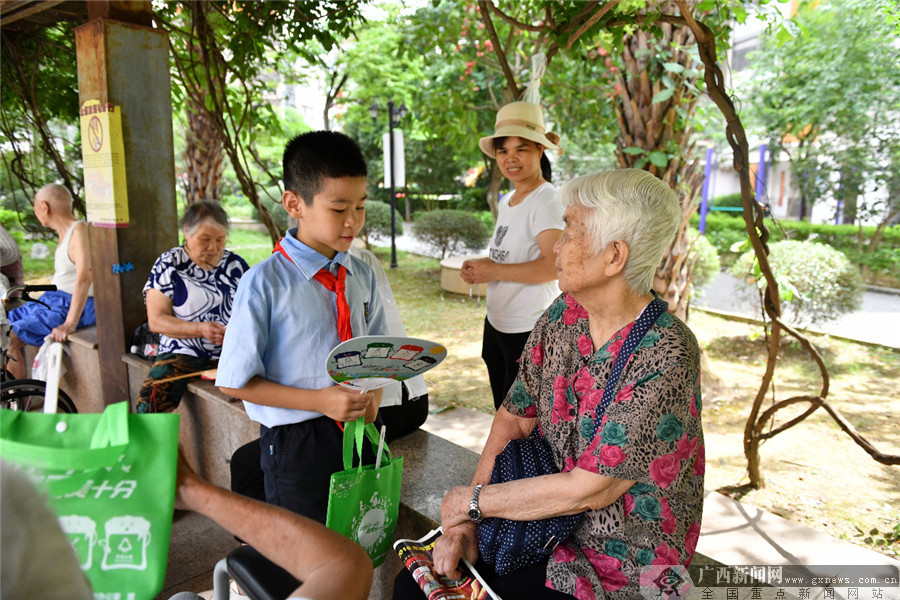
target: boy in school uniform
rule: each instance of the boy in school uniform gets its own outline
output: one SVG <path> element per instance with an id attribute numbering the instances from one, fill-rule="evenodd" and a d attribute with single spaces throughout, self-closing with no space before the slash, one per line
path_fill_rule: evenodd
<path id="1" fill-rule="evenodd" d="M 331 348 L 350 337 L 387 334 L 387 325 L 372 268 L 347 252 L 364 224 L 367 166 L 358 145 L 344 134 L 326 131 L 303 133 L 287 143 L 283 158 L 284 182 L 283 207 L 300 224 L 279 241 L 272 255 L 245 273 L 235 294 L 231 320 L 224 339 L 216 383 L 223 392 L 243 400 L 248 417 L 261 424 L 261 460 L 267 501 L 324 523 L 326 517 L 330 474 L 343 469 L 341 423 L 364 416 L 368 423 L 376 418 L 381 392 L 358 393 L 333 384 L 324 366 Z"/>

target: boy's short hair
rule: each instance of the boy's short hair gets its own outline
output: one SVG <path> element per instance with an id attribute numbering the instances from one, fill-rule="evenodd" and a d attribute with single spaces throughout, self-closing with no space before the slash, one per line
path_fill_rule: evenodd
<path id="1" fill-rule="evenodd" d="M 367 165 L 360 148 L 354 140 L 343 133 L 331 131 L 313 131 L 296 136 L 286 145 L 283 156 L 283 178 L 285 189 L 293 192 L 301 198 L 307 206 L 312 205 L 314 196 L 321 190 L 324 178 L 333 178 L 367 176 Z"/>

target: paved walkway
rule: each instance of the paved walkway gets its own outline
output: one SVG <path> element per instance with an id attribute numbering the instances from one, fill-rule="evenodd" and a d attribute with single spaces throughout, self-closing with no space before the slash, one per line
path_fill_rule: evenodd
<path id="1" fill-rule="evenodd" d="M 810 331 L 819 332 L 854 340 L 877 344 L 900 349 L 900 290 L 880 289 L 871 288 L 863 293 L 863 304 L 859 310 L 844 315 L 830 322 L 810 327 Z M 711 284 L 700 290 L 700 294 L 693 302 L 698 306 L 722 312 L 758 319 L 761 315 L 758 301 L 754 298 L 749 298 L 742 292 L 739 280 L 725 272 L 718 274 Z"/>

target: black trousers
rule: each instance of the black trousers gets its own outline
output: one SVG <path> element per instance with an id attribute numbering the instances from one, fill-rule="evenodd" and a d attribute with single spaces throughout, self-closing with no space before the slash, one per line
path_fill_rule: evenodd
<path id="1" fill-rule="evenodd" d="M 499 409 L 509 390 L 515 381 L 518 374 L 520 358 L 528 338 L 531 332 L 515 333 L 510 334 L 501 332 L 495 329 L 486 318 L 484 326 L 482 356 L 487 367 L 495 408 Z"/>
<path id="2" fill-rule="evenodd" d="M 277 505 L 325 524 L 326 520 L 329 488 L 331 474 L 343 470 L 342 445 L 343 435 L 335 422 L 326 416 L 299 423 L 268 428 L 261 426 L 261 439 L 241 446 L 233 455 L 231 464 L 232 490 L 243 495 Z M 374 464 L 374 452 L 368 443 L 364 445 L 363 464 Z M 354 466 L 358 465 L 358 457 L 354 455 Z"/>
<path id="3" fill-rule="evenodd" d="M 572 600 L 573 596 L 550 589 L 545 586 L 547 562 L 543 561 L 529 567 L 501 576 L 497 575 L 491 567 L 480 560 L 474 564 L 475 568 L 495 593 L 502 598 L 513 600 L 517 599 L 526 600 Z M 426 597 L 424 593 L 416 583 L 408 569 L 404 568 L 396 577 L 392 600 L 421 600 Z"/>

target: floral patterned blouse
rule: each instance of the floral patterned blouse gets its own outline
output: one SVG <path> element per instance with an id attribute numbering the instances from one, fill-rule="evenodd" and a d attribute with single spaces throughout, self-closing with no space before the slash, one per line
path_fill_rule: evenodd
<path id="1" fill-rule="evenodd" d="M 536 418 L 562 473 L 578 467 L 605 476 L 637 481 L 619 500 L 602 510 L 589 511 L 570 539 L 557 547 L 547 566 L 547 586 L 582 600 L 640 597 L 639 576 L 644 565 L 688 565 L 698 542 L 702 512 L 705 457 L 700 415 L 701 404 L 698 342 L 686 325 L 668 312 L 659 317 L 632 355 L 617 385 L 615 398 L 604 414 L 597 434 L 591 437 L 595 412 L 616 358 L 634 323 L 627 325 L 594 353 L 587 313 L 570 295 L 560 295 L 536 324 L 523 352 L 519 377 L 503 404 L 515 416 Z"/>

